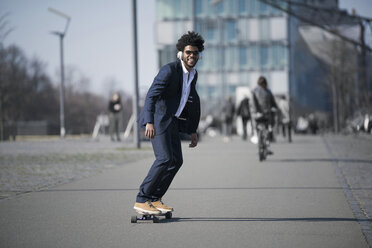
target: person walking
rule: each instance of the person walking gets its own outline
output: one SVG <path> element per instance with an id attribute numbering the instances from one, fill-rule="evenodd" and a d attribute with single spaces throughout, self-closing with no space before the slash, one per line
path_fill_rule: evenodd
<path id="1" fill-rule="evenodd" d="M 246 140 L 247 138 L 247 124 L 251 117 L 250 108 L 249 98 L 246 95 L 243 100 L 241 102 L 237 110 L 237 115 L 240 116 L 241 116 L 243 125 L 243 140 Z"/>
<path id="2" fill-rule="evenodd" d="M 111 141 L 115 141 L 114 137 L 114 133 L 116 136 L 116 140 L 120 142 L 119 127 L 120 115 L 122 108 L 121 99 L 119 93 L 114 93 L 111 99 L 110 99 L 108 108 L 109 110 L 109 132 L 111 140 Z"/>
<path id="3" fill-rule="evenodd" d="M 287 134 L 288 136 L 288 141 L 291 142 L 292 142 L 292 135 L 291 126 L 292 128 L 290 114 L 289 103 L 285 95 L 281 95 L 278 102 L 278 106 L 280 110 L 280 123 L 282 127 L 283 138 L 284 136 L 285 138 Z"/>
<path id="4" fill-rule="evenodd" d="M 224 132 L 224 140 L 225 142 L 229 142 L 231 139 L 233 126 L 233 122 L 235 113 L 235 107 L 231 97 L 229 96 L 228 96 L 222 108 L 223 124 L 225 125 L 223 126 Z"/>
<path id="5" fill-rule="evenodd" d="M 190 148 L 196 147 L 198 143 L 197 129 L 200 119 L 200 100 L 195 86 L 197 81 L 197 72 L 195 68 L 201 53 L 204 49 L 204 39 L 197 33 L 189 31 L 180 38 L 176 44 L 178 60 L 170 63 L 162 67 L 150 87 L 146 96 L 144 107 L 139 116 L 138 122 L 140 126 L 145 126 L 145 136 L 151 139 L 152 147 L 155 155 L 155 159 L 147 175 L 140 186 L 134 207 L 135 210 L 152 214 L 164 213 L 173 211 L 173 208 L 164 204 L 162 198 L 167 191 L 173 179 L 183 163 L 183 159 L 179 132 L 183 132 L 189 134 L 191 139 Z"/>

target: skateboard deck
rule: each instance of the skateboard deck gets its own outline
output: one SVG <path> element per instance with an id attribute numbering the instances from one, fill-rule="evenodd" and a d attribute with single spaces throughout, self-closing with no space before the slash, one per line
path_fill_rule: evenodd
<path id="1" fill-rule="evenodd" d="M 165 219 L 171 219 L 172 217 L 172 212 L 169 212 L 157 214 L 152 214 L 144 212 L 138 211 L 136 211 L 140 216 L 135 215 L 131 216 L 131 223 L 136 223 L 139 221 L 151 221 L 154 223 L 159 223 L 160 219 L 159 220 L 159 216 L 165 216 Z"/>

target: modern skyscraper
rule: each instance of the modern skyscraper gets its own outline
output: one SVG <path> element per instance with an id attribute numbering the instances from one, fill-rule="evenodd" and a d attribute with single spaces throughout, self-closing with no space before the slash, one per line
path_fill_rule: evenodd
<path id="1" fill-rule="evenodd" d="M 332 108 L 331 97 L 329 91 L 325 85 L 325 63 L 316 56 L 306 42 L 299 29 L 303 22 L 281 10 L 273 7 L 260 0 L 157 0 L 157 10 L 156 39 L 159 58 L 159 66 L 166 64 L 176 58 L 176 43 L 178 38 L 189 30 L 194 30 L 202 35 L 205 40 L 205 51 L 197 67 L 199 73 L 198 84 L 198 91 L 202 100 L 208 104 L 202 104 L 204 113 L 218 111 L 222 101 L 227 96 L 235 96 L 236 88 L 241 86 L 254 88 L 260 75 L 265 76 L 274 94 L 281 94 L 290 97 L 292 104 L 292 110 L 297 114 L 314 111 L 330 112 Z M 338 0 L 298 0 L 286 1 L 273 1 L 284 10 L 292 2 L 329 9 L 338 9 Z M 298 7 L 298 15 L 304 10 Z"/>

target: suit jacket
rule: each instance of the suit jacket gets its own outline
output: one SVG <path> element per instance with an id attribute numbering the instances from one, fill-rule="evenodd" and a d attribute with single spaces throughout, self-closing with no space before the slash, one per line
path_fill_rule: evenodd
<path id="1" fill-rule="evenodd" d="M 139 115 L 138 122 L 140 126 L 144 126 L 148 123 L 153 123 L 157 134 L 162 134 L 167 128 L 172 121 L 180 103 L 182 93 L 183 77 L 183 72 L 181 62 L 182 61 L 178 60 L 162 67 L 153 82 L 146 96 L 144 107 Z M 192 133 L 196 133 L 200 118 L 200 99 L 195 88 L 197 80 L 197 73 L 196 73 L 190 87 L 190 94 L 187 102 L 180 117 L 186 120 L 180 122 L 180 131 L 190 134 Z"/>

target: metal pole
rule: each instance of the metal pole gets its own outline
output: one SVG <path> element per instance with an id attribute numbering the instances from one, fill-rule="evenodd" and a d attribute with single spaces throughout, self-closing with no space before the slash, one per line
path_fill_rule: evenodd
<path id="1" fill-rule="evenodd" d="M 69 16 L 63 13 L 58 10 L 52 8 L 48 8 L 49 11 L 67 20 L 64 32 L 57 32 L 55 31 L 51 33 L 59 36 L 60 40 L 60 55 L 61 71 L 61 75 L 60 96 L 60 137 L 63 138 L 65 137 L 65 133 L 66 133 L 65 129 L 65 125 L 64 104 L 64 99 L 65 95 L 64 90 L 64 60 L 63 53 L 64 55 L 63 42 L 64 36 L 66 35 L 68 27 L 69 27 L 69 23 L 71 19 Z"/>
<path id="2" fill-rule="evenodd" d="M 296 117 L 294 113 L 298 112 L 297 111 L 297 110 L 293 108 L 295 107 L 294 102 L 295 94 L 291 91 L 293 90 L 294 78 L 295 77 L 294 72 L 294 38 L 292 38 L 292 28 L 294 24 L 292 23 L 294 20 L 292 16 L 288 14 L 287 15 L 287 33 L 288 49 L 287 53 L 288 59 L 287 63 L 288 69 L 288 97 L 289 109 L 290 125 L 293 120 L 291 119 Z M 288 9 L 291 9 L 291 3 L 288 3 Z"/>
<path id="3" fill-rule="evenodd" d="M 192 19 L 192 31 L 196 32 L 196 14 L 195 12 L 196 0 L 192 0 L 191 12 L 193 13 L 191 13 Z"/>
<path id="4" fill-rule="evenodd" d="M 360 26 L 360 43 L 361 45 L 359 59 L 359 68 L 360 75 L 359 79 L 361 82 L 361 87 L 360 87 L 362 94 L 361 99 L 362 107 L 369 108 L 369 90 L 367 76 L 367 54 L 365 40 L 365 29 L 364 25 L 362 21 L 361 20 L 359 24 Z"/>
<path id="5" fill-rule="evenodd" d="M 139 93 L 138 86 L 138 61 L 137 40 L 137 13 L 136 0 L 132 0 L 132 4 L 133 10 L 132 8 L 133 16 L 133 34 L 134 56 L 134 87 L 133 108 L 133 116 L 135 121 L 134 122 L 133 129 L 134 143 L 137 148 L 141 148 L 140 141 L 139 130 L 138 125 L 136 121 L 138 116 L 139 109 L 138 104 Z"/>
<path id="6" fill-rule="evenodd" d="M 64 138 L 65 136 L 65 125 L 64 106 L 64 66 L 63 47 L 63 42 L 64 34 L 60 33 L 59 35 L 60 39 L 60 56 L 61 62 L 60 60 L 61 66 L 61 76 L 60 95 L 60 134 L 61 138 Z"/>

